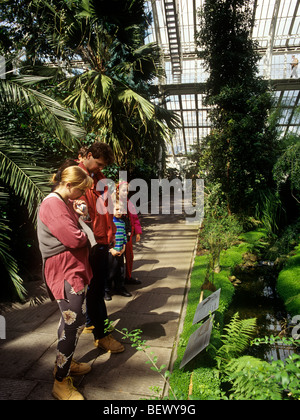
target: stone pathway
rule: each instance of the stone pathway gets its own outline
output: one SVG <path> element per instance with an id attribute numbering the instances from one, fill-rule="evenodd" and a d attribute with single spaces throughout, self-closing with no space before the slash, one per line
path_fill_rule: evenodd
<path id="1" fill-rule="evenodd" d="M 143 332 L 142 337 L 150 347 L 149 351 L 158 357 L 158 365 L 166 364 L 169 369 L 176 357 L 176 344 L 182 318 L 190 271 L 192 266 L 197 237 L 197 226 L 186 224 L 180 216 L 143 216 L 142 221 L 144 232 L 141 243 L 134 246 L 135 251 L 134 276 L 142 280 L 142 285 L 127 287 L 132 294 L 131 298 L 116 296 L 107 305 L 110 320 L 117 321 L 117 329 L 127 328 L 129 331 L 140 328 Z M 56 303 L 48 299 L 42 304 L 34 307 L 27 304 L 5 314 L 6 322 L 6 340 L 0 339 L 0 400 L 53 400 L 51 393 L 53 382 L 52 372 L 56 349 L 56 338 L 59 315 Z M 151 370 L 145 354 L 131 347 L 130 341 L 125 341 L 126 351 L 121 354 L 111 355 L 95 348 L 92 334 L 81 335 L 75 355 L 76 360 L 90 363 L 93 369 L 87 376 L 76 379 L 75 384 L 87 400 L 137 400 L 155 395 L 149 387 L 159 387 L 164 394 L 164 382 L 157 373 Z M 120 333 L 114 333 L 115 337 L 120 340 Z"/>

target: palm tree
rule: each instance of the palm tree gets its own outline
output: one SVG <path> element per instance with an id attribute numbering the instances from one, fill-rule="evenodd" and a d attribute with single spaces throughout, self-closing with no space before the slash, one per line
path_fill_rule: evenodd
<path id="1" fill-rule="evenodd" d="M 39 145 L 29 138 L 29 133 L 21 133 L 9 124 L 9 119 L 12 109 L 23 109 L 31 115 L 33 121 L 44 131 L 59 139 L 67 147 L 78 146 L 78 139 L 85 134 L 84 130 L 77 124 L 74 115 L 56 101 L 33 88 L 33 84 L 46 80 L 40 77 L 22 76 L 0 81 L 0 108 L 1 112 L 0 131 L 0 207 L 2 211 L 7 207 L 8 196 L 6 190 L 10 191 L 20 199 L 20 203 L 26 205 L 29 216 L 34 223 L 36 217 L 37 205 L 45 196 L 48 190 L 49 168 L 46 163 L 48 159 L 42 152 Z M 10 236 L 9 217 L 0 216 L 0 263 L 5 269 L 13 283 L 19 297 L 23 299 L 26 291 L 22 285 L 22 280 L 18 273 L 18 264 L 12 253 L 10 242 Z"/>
<path id="2" fill-rule="evenodd" d="M 141 152 L 147 147 L 147 154 L 152 162 L 169 138 L 171 133 L 179 126 L 179 119 L 175 114 L 152 102 L 149 86 L 153 79 L 163 74 L 161 63 L 160 50 L 155 43 L 144 45 L 145 31 L 148 25 L 142 0 L 112 0 L 72 2 L 35 0 L 45 23 L 42 29 L 48 42 L 69 74 L 66 80 L 59 85 L 65 96 L 64 104 L 76 110 L 78 117 L 88 132 L 96 133 L 96 138 L 111 144 L 119 164 L 128 167 L 128 156 L 133 161 L 141 156 Z M 71 61 L 74 57 L 83 61 L 85 69 L 75 76 Z"/>

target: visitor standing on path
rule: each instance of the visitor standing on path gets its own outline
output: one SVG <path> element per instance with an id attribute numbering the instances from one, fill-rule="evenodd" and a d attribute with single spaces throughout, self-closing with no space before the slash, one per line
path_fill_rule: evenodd
<path id="1" fill-rule="evenodd" d="M 113 222 L 113 211 L 109 208 L 110 200 L 108 188 L 104 188 L 98 185 L 105 177 L 101 171 L 103 169 L 114 162 L 114 157 L 112 149 L 105 143 L 97 142 L 90 146 L 79 165 L 79 167 L 85 170 L 93 179 L 93 184 L 82 199 L 84 199 L 88 207 L 88 211 L 91 221 L 91 225 L 97 244 L 94 248 L 90 256 L 90 262 L 93 272 L 93 276 L 87 292 L 87 328 L 93 328 L 94 340 L 94 345 L 99 348 L 108 352 L 115 353 L 120 353 L 125 350 L 124 346 L 116 340 L 113 337 L 106 329 L 106 321 L 108 318 L 106 306 L 104 299 L 105 289 L 109 274 L 109 250 L 114 247 L 116 228 Z"/>
<path id="2" fill-rule="evenodd" d="M 127 240 L 127 236 L 125 223 L 122 219 L 122 215 L 119 203 L 116 203 L 115 207 L 114 216 L 113 220 L 117 230 L 116 233 L 116 243 L 114 247 L 110 249 L 109 258 L 109 267 L 110 273 L 108 281 L 105 292 L 105 300 L 111 300 L 111 296 L 113 287 L 114 285 L 114 293 L 126 297 L 130 297 L 133 295 L 128 292 L 124 285 L 125 276 L 124 273 L 125 264 L 124 261 L 124 253 L 126 248 Z"/>
<path id="3" fill-rule="evenodd" d="M 131 230 L 127 243 L 125 252 L 126 266 L 125 284 L 131 284 L 136 285 L 141 284 L 141 281 L 132 277 L 133 263 L 134 258 L 133 249 L 133 240 L 135 237 L 136 242 L 140 242 L 141 238 L 142 230 L 140 222 L 138 217 L 137 212 L 134 206 L 131 202 L 128 197 L 128 182 L 122 181 L 116 186 L 116 195 L 119 197 L 120 203 L 127 206 L 125 213 L 125 217 L 128 217 L 131 226 Z"/>
<path id="4" fill-rule="evenodd" d="M 53 177 L 53 181 L 56 185 L 56 189 L 44 199 L 39 209 L 37 229 L 39 244 L 43 260 L 43 274 L 51 300 L 57 301 L 61 314 L 61 319 L 58 331 L 57 355 L 54 372 L 55 379 L 52 391 L 53 396 L 60 400 L 84 400 L 83 396 L 73 387 L 71 376 L 87 374 L 92 368 L 86 363 L 76 363 L 73 357 L 79 337 L 85 325 L 85 290 L 92 277 L 92 272 L 89 262 L 89 242 L 87 233 L 92 237 L 90 230 L 82 221 L 83 229 L 79 220 L 79 215 L 85 215 L 82 211 L 77 209 L 77 205 L 83 203 L 77 200 L 93 185 L 93 181 L 81 168 L 74 166 L 64 169 L 57 180 L 57 175 Z"/>
<path id="5" fill-rule="evenodd" d="M 292 57 L 292 61 L 291 65 L 292 69 L 291 78 L 295 77 L 296 78 L 298 79 L 298 64 L 299 64 L 298 60 L 295 56 L 294 54 Z"/>

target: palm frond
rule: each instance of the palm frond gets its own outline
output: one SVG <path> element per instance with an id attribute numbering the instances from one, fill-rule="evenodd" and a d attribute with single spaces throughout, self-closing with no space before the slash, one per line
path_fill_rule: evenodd
<path id="1" fill-rule="evenodd" d="M 93 116 L 95 120 L 100 121 L 101 121 L 101 125 L 102 125 L 105 127 L 112 127 L 113 121 L 113 114 L 111 108 L 106 106 L 102 105 L 95 110 Z"/>
<path id="2" fill-rule="evenodd" d="M 18 83 L 24 86 L 28 86 L 47 81 L 52 79 L 52 77 L 48 76 L 49 77 L 38 75 L 24 75 L 20 76 L 16 79 Z"/>
<path id="3" fill-rule="evenodd" d="M 87 19 L 91 19 L 96 17 L 95 10 L 93 4 L 94 3 L 90 0 L 82 0 L 81 5 L 82 10 L 76 15 L 79 17 L 85 18 Z"/>
<path id="4" fill-rule="evenodd" d="M 13 144 L 8 144 L 9 133 L 0 133 L 0 179 L 4 185 L 6 185 L 12 188 L 14 192 L 28 208 L 29 216 L 36 217 L 37 205 L 45 196 L 48 191 L 49 170 L 44 167 L 38 166 L 35 162 L 37 152 L 30 147 L 20 143 L 20 139 L 14 138 Z"/>
<path id="5" fill-rule="evenodd" d="M 14 194 L 20 198 L 20 202 L 27 206 L 29 216 L 34 220 L 36 219 L 37 210 L 37 206 L 42 200 L 48 192 L 49 188 L 48 183 L 50 175 L 50 171 L 44 167 L 37 165 L 38 159 L 42 162 L 46 161 L 46 157 L 34 147 L 28 143 L 28 139 L 20 137 L 17 133 L 0 132 L 0 184 L 12 190 Z M 0 219 L 0 262 L 6 271 L 13 284 L 20 299 L 24 299 L 26 291 L 23 285 L 23 281 L 19 274 L 18 263 L 13 255 L 10 244 L 11 230 L 9 226 L 9 221 L 5 216 L 5 211 L 8 201 L 8 196 L 0 189 L 0 205 L 2 216 Z"/>
<path id="6" fill-rule="evenodd" d="M 99 101 L 105 96 L 109 96 L 109 91 L 112 85 L 112 82 L 110 78 L 96 71 L 92 70 L 84 73 L 84 74 L 75 76 L 61 83 L 59 86 L 63 88 L 71 91 L 71 92 L 64 102 L 68 106 L 76 110 L 79 115 L 81 115 L 86 112 L 92 112 Z"/>
<path id="7" fill-rule="evenodd" d="M 25 107 L 32 116 L 35 119 L 44 127 L 53 134 L 68 148 L 74 146 L 78 147 L 78 139 L 84 136 L 85 132 L 78 124 L 74 115 L 57 101 L 42 93 L 29 87 L 30 83 L 36 83 L 37 80 L 46 79 L 35 76 L 22 77 L 6 80 L 1 80 L 0 101 L 3 105 L 16 104 Z"/>
<path id="8" fill-rule="evenodd" d="M 127 88 L 123 88 L 125 89 L 121 89 L 118 95 L 118 100 L 122 103 L 127 107 L 128 116 L 132 115 L 136 110 L 138 113 L 140 118 L 145 126 L 148 119 L 148 121 L 153 118 L 155 109 L 153 104 L 148 100 L 131 89 Z"/>
<path id="9" fill-rule="evenodd" d="M 118 64 L 113 68 L 113 72 L 118 75 L 126 75 L 133 74 L 135 81 L 144 81 L 149 83 L 157 77 L 165 76 L 165 71 L 162 64 L 162 56 L 160 47 L 155 43 L 148 43 L 150 44 L 143 45 L 133 51 L 131 57 L 130 55 L 130 60 L 124 61 Z"/>
<path id="10" fill-rule="evenodd" d="M 26 294 L 26 290 L 23 285 L 23 280 L 18 274 L 18 266 L 17 262 L 10 252 L 11 250 L 9 243 L 10 241 L 10 234 L 11 230 L 8 226 L 8 221 L 2 217 L 0 219 L 0 264 L 4 267 L 14 286 L 17 293 L 21 300 L 23 300 Z M 8 198 L 8 194 L 2 191 L 0 187 L 0 207 L 3 208 L 6 204 Z"/>

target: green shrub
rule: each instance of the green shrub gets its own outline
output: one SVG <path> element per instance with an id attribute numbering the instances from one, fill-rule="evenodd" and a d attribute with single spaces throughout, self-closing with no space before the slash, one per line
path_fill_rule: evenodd
<path id="1" fill-rule="evenodd" d="M 287 311 L 293 316 L 300 314 L 300 245 L 295 248 L 295 255 L 289 258 L 284 269 L 280 272 L 277 283 L 277 289 L 279 294 L 283 300 L 286 306 Z"/>
<path id="2" fill-rule="evenodd" d="M 268 234 L 266 230 L 267 229 L 257 229 L 257 230 L 244 233 L 240 235 L 240 239 L 244 241 L 249 244 L 255 245 L 256 244 L 260 241 L 266 238 Z"/>
<path id="3" fill-rule="evenodd" d="M 221 338 L 224 325 L 224 316 L 232 300 L 235 290 L 229 278 L 234 268 L 243 262 L 243 255 L 247 252 L 251 252 L 257 245 L 260 241 L 266 237 L 266 233 L 263 231 L 251 232 L 241 235 L 240 240 L 249 240 L 249 242 L 243 242 L 226 250 L 221 252 L 220 260 L 221 272 L 214 275 L 214 284 L 217 290 L 221 288 L 220 302 L 218 310 L 215 313 L 215 319 L 210 344 L 207 350 L 203 352 L 186 365 L 183 369 L 179 369 L 180 364 L 185 352 L 191 334 L 199 328 L 199 324 L 193 326 L 192 324 L 199 301 L 201 290 L 207 271 L 207 266 L 209 262 L 209 255 L 196 256 L 193 269 L 191 276 L 191 284 L 188 299 L 188 304 L 182 333 L 178 344 L 177 353 L 177 357 L 170 380 L 171 385 L 175 392 L 178 398 L 187 399 L 189 394 L 189 387 L 192 380 L 193 386 L 193 390 L 191 398 L 201 400 L 216 400 L 221 398 L 222 393 L 220 389 L 221 382 L 216 367 L 215 352 L 213 349 L 218 348 L 222 345 Z M 211 292 L 205 290 L 204 294 L 204 298 L 208 297 Z"/>

